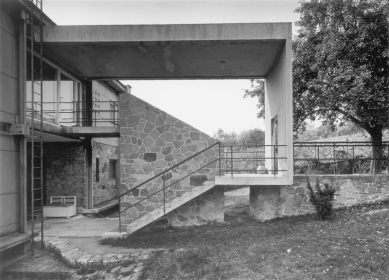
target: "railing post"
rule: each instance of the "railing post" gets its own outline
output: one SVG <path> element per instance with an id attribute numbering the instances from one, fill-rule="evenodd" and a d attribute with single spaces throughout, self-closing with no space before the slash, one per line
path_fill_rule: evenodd
<path id="1" fill-rule="evenodd" d="M 276 157 L 275 159 L 276 151 L 276 145 L 274 145 L 273 152 L 273 174 L 275 178 L 276 176 Z"/>
<path id="2" fill-rule="evenodd" d="M 219 147 L 219 177 L 221 177 L 221 150 L 220 141 L 218 145 Z"/>
<path id="3" fill-rule="evenodd" d="M 121 200 L 119 195 L 118 199 L 119 211 L 119 231 L 121 234 Z"/>
<path id="4" fill-rule="evenodd" d="M 318 153 L 317 159 L 318 157 L 317 164 L 317 168 L 321 167 L 320 166 L 320 160 L 319 162 L 320 158 L 320 149 L 319 151 L 320 146 L 317 146 L 317 155 Z"/>
<path id="5" fill-rule="evenodd" d="M 295 146 L 293 142 L 292 146 L 293 144 L 292 149 L 293 147 L 293 172 L 294 170 L 293 175 L 295 175 L 295 158 L 294 160 L 295 156 Z"/>
<path id="6" fill-rule="evenodd" d="M 353 157 L 352 162 L 352 174 L 354 174 L 355 170 L 354 172 L 355 166 L 355 161 L 354 150 L 355 146 L 353 144 L 352 147 L 352 152 L 353 156 L 352 159 Z"/>
<path id="7" fill-rule="evenodd" d="M 231 177 L 233 177 L 233 146 L 231 146 Z"/>
<path id="8" fill-rule="evenodd" d="M 336 161 L 335 156 L 336 158 L 335 147 L 335 142 L 333 142 L 333 153 L 334 167 L 334 175 L 336 175 Z"/>
<path id="9" fill-rule="evenodd" d="M 163 171 L 162 175 L 163 187 L 163 204 L 164 214 L 166 213 L 165 204 L 165 174 Z"/>
<path id="10" fill-rule="evenodd" d="M 389 142 L 387 148 L 388 149 L 387 154 L 387 173 L 389 176 Z"/>

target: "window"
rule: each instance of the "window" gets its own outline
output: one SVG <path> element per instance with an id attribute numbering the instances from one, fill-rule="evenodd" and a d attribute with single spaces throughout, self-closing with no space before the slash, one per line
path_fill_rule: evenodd
<path id="1" fill-rule="evenodd" d="M 55 123 L 60 123 L 64 125 L 71 126 L 77 125 L 79 122 L 77 112 L 80 108 L 76 103 L 81 100 L 81 83 L 70 75 L 66 73 L 61 69 L 47 60 L 43 59 L 42 67 L 43 109 L 42 107 L 44 121 Z M 39 113 L 41 109 L 40 105 L 41 92 L 39 71 L 40 69 L 40 61 L 38 57 L 34 56 L 33 66 L 34 68 L 34 84 L 32 84 L 31 69 L 31 52 L 27 51 L 26 72 L 26 100 L 27 114 L 30 116 L 33 107 L 37 118 L 41 115 Z M 32 106 L 32 90 L 34 93 L 34 106 Z"/>
<path id="2" fill-rule="evenodd" d="M 100 181 L 99 178 L 100 180 L 99 175 L 99 158 L 96 158 L 95 175 L 96 173 L 96 182 L 99 182 Z"/>
<path id="3" fill-rule="evenodd" d="M 43 61 L 42 68 L 43 78 L 42 76 L 43 88 L 43 116 L 44 120 L 49 122 L 56 123 L 57 121 L 57 78 L 57 69 L 56 69 L 45 61 Z M 39 66 L 40 62 L 38 58 L 34 56 L 34 80 L 36 81 L 34 84 L 34 110 L 39 112 L 41 108 L 39 107 L 41 95 L 40 88 Z M 32 108 L 32 90 L 31 67 L 31 53 L 29 52 L 27 53 L 26 86 L 26 97 L 27 101 L 26 108 L 27 106 L 28 115 L 31 116 L 29 112 Z"/>
<path id="4" fill-rule="evenodd" d="M 109 160 L 109 178 L 116 178 L 116 168 L 117 160 Z"/>
<path id="5" fill-rule="evenodd" d="M 111 104 L 110 102 L 110 107 L 109 111 L 110 115 L 110 122 L 114 125 L 116 124 L 117 120 L 117 106 L 113 101 Z"/>

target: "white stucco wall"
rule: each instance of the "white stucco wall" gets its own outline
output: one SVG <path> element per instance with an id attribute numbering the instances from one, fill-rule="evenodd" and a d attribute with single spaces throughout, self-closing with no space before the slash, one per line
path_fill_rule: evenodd
<path id="1" fill-rule="evenodd" d="M 287 159 L 278 159 L 278 170 L 288 170 L 285 172 L 279 172 L 280 174 L 285 175 L 287 174 L 291 184 L 293 176 L 293 125 L 292 82 L 292 76 L 291 69 L 292 65 L 291 52 L 291 40 L 287 39 L 272 67 L 269 71 L 266 77 L 265 102 L 265 116 L 266 132 L 265 141 L 266 145 L 274 144 L 272 141 L 272 119 L 277 117 L 278 121 L 278 145 L 287 145 L 287 147 L 278 147 L 278 157 L 287 157 Z M 273 148 L 266 148 L 266 157 L 274 157 L 274 153 Z M 268 169 L 274 169 L 273 164 L 273 160 L 267 160 L 266 163 Z"/>

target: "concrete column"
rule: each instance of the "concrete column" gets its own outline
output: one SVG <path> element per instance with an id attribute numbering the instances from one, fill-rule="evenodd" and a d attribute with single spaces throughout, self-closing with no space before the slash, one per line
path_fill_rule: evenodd
<path id="1" fill-rule="evenodd" d="M 277 121 L 278 145 L 286 145 L 278 147 L 278 158 L 283 157 L 287 159 L 278 159 L 278 170 L 288 170 L 278 172 L 279 175 L 288 176 L 288 183 L 292 184 L 293 178 L 293 124 L 292 83 L 291 46 L 291 42 L 288 38 L 277 57 L 273 66 L 266 76 L 265 105 L 265 114 L 266 132 L 265 143 L 268 145 L 274 145 L 274 137 L 272 137 L 273 124 L 276 117 Z M 274 157 L 274 149 L 270 147 L 266 149 L 266 157 Z M 267 169 L 274 169 L 274 160 L 267 160 L 266 165 Z"/>

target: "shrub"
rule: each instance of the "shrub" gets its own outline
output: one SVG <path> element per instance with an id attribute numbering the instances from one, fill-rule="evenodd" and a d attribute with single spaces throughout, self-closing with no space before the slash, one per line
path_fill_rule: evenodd
<path id="1" fill-rule="evenodd" d="M 320 185 L 319 180 L 316 181 L 315 189 L 311 186 L 308 177 L 307 179 L 307 187 L 309 191 L 309 199 L 313 206 L 315 206 L 316 212 L 319 218 L 322 220 L 330 219 L 333 214 L 333 203 L 335 191 L 335 188 L 326 183 L 324 185 Z"/>

